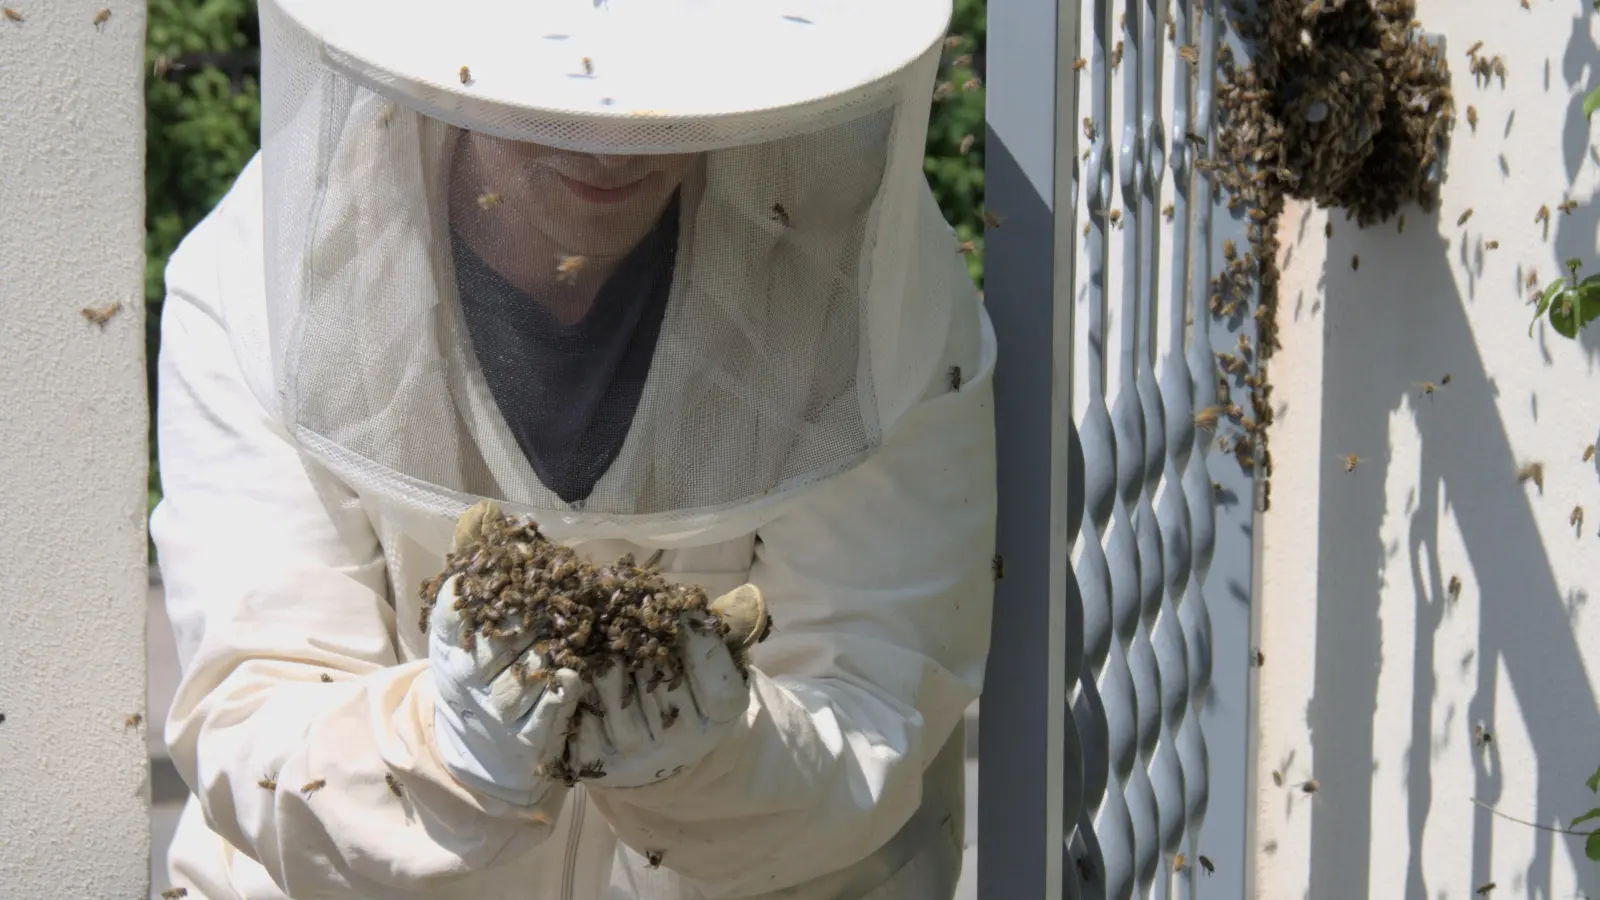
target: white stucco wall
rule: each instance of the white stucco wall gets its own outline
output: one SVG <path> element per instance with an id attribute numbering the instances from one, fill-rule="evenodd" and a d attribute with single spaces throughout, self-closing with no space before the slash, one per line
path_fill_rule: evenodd
<path id="1" fill-rule="evenodd" d="M 1580 108 L 1583 93 L 1600 79 L 1600 26 L 1585 2 L 1421 0 L 1418 18 L 1446 36 L 1459 114 L 1440 211 L 1431 216 L 1411 208 L 1403 235 L 1395 222 L 1361 231 L 1335 212 L 1333 238 L 1324 238 L 1325 213 L 1295 207 L 1286 214 L 1282 342 L 1270 372 L 1280 410 L 1272 443 L 1276 474 L 1264 529 L 1258 778 L 1255 812 L 1257 896 L 1264 898 L 1463 898 L 1492 880 L 1492 898 L 1600 897 L 1600 866 L 1584 859 L 1581 840 L 1498 819 L 1471 802 L 1476 797 L 1513 816 L 1559 827 L 1600 801 L 1582 785 L 1600 759 L 1600 555 L 1600 468 L 1580 456 L 1600 435 L 1600 326 L 1571 342 L 1540 326 L 1529 339 L 1526 273 L 1554 277 L 1564 259 L 1581 256 L 1598 273 L 1600 158 Z M 1475 86 L 1464 51 L 1477 40 L 1509 65 L 1507 85 Z M 1544 463 L 1544 489 L 1518 484 L 1516 470 L 1530 460 Z M 1548 235 L 1533 221 L 1541 203 L 1554 215 Z M 1482 722 L 1493 737 L 1487 748 L 1474 747 L 1474 726 Z M 1448 375 L 1451 383 L 1424 397 L 1420 383 Z M 1567 521 L 1575 504 L 1587 512 L 1580 535 Z M 1583 204 L 1569 216 L 1555 210 L 1568 195 Z M 1464 122 L 1469 103 L 1480 113 L 1476 134 Z M 1321 783 L 1315 796 L 1293 788 L 1310 777 Z M 1355 473 L 1344 471 L 1350 453 L 1362 457 Z M 1453 575 L 1462 581 L 1459 599 L 1448 596 Z M 1273 786 L 1274 769 L 1286 770 L 1286 787 Z"/>
<path id="2" fill-rule="evenodd" d="M 125 728 L 126 716 L 144 710 L 144 654 L 146 414 L 142 311 L 144 126 L 142 88 L 144 4 L 112 1 L 111 17 L 98 29 L 92 21 L 109 0 L 6 0 L 25 21 L 0 20 L 0 576 L 5 590 L 0 605 L 0 760 L 0 883 L 7 897 L 135 898 L 148 895 L 147 761 L 142 727 Z M 126 307 L 102 328 L 86 322 L 79 310 L 120 302 Z"/>

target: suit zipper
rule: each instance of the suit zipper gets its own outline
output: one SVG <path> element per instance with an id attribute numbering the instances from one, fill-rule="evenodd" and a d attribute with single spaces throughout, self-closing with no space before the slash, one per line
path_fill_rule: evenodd
<path id="1" fill-rule="evenodd" d="M 576 862 L 587 805 L 587 799 L 585 789 L 581 784 L 574 787 L 573 792 L 574 810 L 568 836 L 563 868 L 561 900 L 573 900 L 575 891 L 576 871 Z"/>

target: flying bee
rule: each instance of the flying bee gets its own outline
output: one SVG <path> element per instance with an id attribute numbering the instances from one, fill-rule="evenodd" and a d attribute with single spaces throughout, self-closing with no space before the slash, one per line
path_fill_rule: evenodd
<path id="1" fill-rule="evenodd" d="M 1571 214 L 1579 205 L 1577 201 L 1572 199 L 1568 199 L 1557 206 L 1560 211 L 1566 214 Z"/>
<path id="2" fill-rule="evenodd" d="M 1473 213 L 1473 209 L 1469 208 L 1460 215 L 1457 223 L 1458 227 L 1464 225 L 1471 217 Z"/>
<path id="3" fill-rule="evenodd" d="M 952 51 L 960 47 L 965 42 L 965 37 L 960 35 L 952 35 L 943 40 L 943 47 L 946 52 Z"/>
<path id="4" fill-rule="evenodd" d="M 143 723 L 144 717 L 142 713 L 135 712 L 125 717 L 124 722 L 124 726 L 125 730 L 137 728 Z"/>
<path id="5" fill-rule="evenodd" d="M 1320 789 L 1320 784 L 1314 777 L 1300 784 L 1299 787 L 1302 792 L 1308 794 L 1316 794 Z"/>
<path id="6" fill-rule="evenodd" d="M 1434 395 L 1437 387 L 1436 383 L 1429 381 L 1424 381 L 1419 383 L 1422 395 L 1431 399 Z"/>
<path id="7" fill-rule="evenodd" d="M 1085 58 L 1080 56 L 1073 62 L 1073 71 L 1081 71 L 1085 70 L 1088 64 L 1088 60 Z"/>
<path id="8" fill-rule="evenodd" d="M 1222 410 L 1221 406 L 1212 406 L 1197 412 L 1194 416 L 1194 423 L 1196 427 L 1206 431 L 1214 431 L 1218 422 Z"/>
<path id="9" fill-rule="evenodd" d="M 1491 733 L 1480 723 L 1474 727 L 1474 733 L 1473 742 L 1475 746 L 1482 747 L 1492 742 L 1493 738 Z"/>
<path id="10" fill-rule="evenodd" d="M 275 792 L 278 786 L 275 776 L 268 776 L 257 781 L 257 786 L 269 792 Z"/>
<path id="11" fill-rule="evenodd" d="M 1491 59 L 1491 67 L 1494 75 L 1501 79 L 1503 85 L 1507 75 L 1507 68 L 1504 62 L 1500 56 L 1496 55 Z"/>
<path id="12" fill-rule="evenodd" d="M 594 71 L 594 66 L 592 58 L 586 56 L 582 58 L 581 63 L 585 76 L 592 76 Z"/>
<path id="13" fill-rule="evenodd" d="M 971 65 L 972 59 L 972 54 L 965 54 L 954 57 L 950 61 L 951 67 L 966 67 Z"/>
<path id="14" fill-rule="evenodd" d="M 556 268 L 557 280 L 570 284 L 575 284 L 579 274 L 587 262 L 586 257 L 579 255 L 563 255 L 558 258 L 558 264 Z"/>
<path id="15" fill-rule="evenodd" d="M 304 784 L 300 790 L 302 794 L 308 797 L 326 787 L 326 779 L 317 779 Z"/>
<path id="16" fill-rule="evenodd" d="M 1466 118 L 1470 128 L 1475 132 L 1476 127 L 1478 123 L 1478 113 L 1474 105 L 1468 105 L 1466 111 Z"/>
<path id="17" fill-rule="evenodd" d="M 1347 473 L 1355 471 L 1360 461 L 1360 457 L 1356 454 L 1347 454 L 1344 461 Z"/>
<path id="18" fill-rule="evenodd" d="M 1550 211 L 1548 205 L 1541 205 L 1533 221 L 1537 224 L 1541 223 L 1548 224 L 1550 216 Z"/>
<path id="19" fill-rule="evenodd" d="M 1198 66 L 1199 62 L 1199 56 L 1197 48 L 1192 45 L 1183 45 L 1178 48 L 1178 55 L 1192 66 Z"/>
<path id="20" fill-rule="evenodd" d="M 1177 872 L 1181 872 L 1186 864 L 1186 858 L 1184 854 L 1180 852 L 1175 855 L 1172 865 L 1172 871 Z"/>
<path id="21" fill-rule="evenodd" d="M 93 25 L 97 28 L 101 28 L 111 17 L 112 13 L 109 8 L 103 8 L 93 17 Z"/>
<path id="22" fill-rule="evenodd" d="M 1119 66 L 1123 56 L 1123 49 L 1124 45 L 1122 40 L 1118 40 L 1111 53 L 1111 70 L 1116 70 Z"/>
<path id="23" fill-rule="evenodd" d="M 389 790 L 396 798 L 403 798 L 404 794 L 403 787 L 397 778 L 391 773 L 385 773 L 385 780 Z"/>
<path id="24" fill-rule="evenodd" d="M 484 192 L 478 196 L 477 203 L 482 210 L 488 210 L 498 205 L 502 202 L 502 198 L 498 193 L 492 192 Z"/>
<path id="25" fill-rule="evenodd" d="M 1532 481 L 1542 494 L 1544 485 L 1544 469 L 1541 462 L 1532 462 L 1520 467 L 1516 474 L 1519 485 Z"/>
<path id="26" fill-rule="evenodd" d="M 1222 249 L 1223 255 L 1226 260 L 1231 261 L 1236 258 L 1236 248 L 1233 240 L 1225 240 Z"/>
<path id="27" fill-rule="evenodd" d="M 932 98 L 933 102 L 941 102 L 947 99 L 952 95 L 954 88 L 953 84 L 947 81 L 938 83 L 933 91 Z"/>
<path id="28" fill-rule="evenodd" d="M 990 228 L 999 228 L 1006 219 L 995 212 L 986 209 L 983 213 L 983 220 L 986 226 Z"/>
<path id="29" fill-rule="evenodd" d="M 973 134 L 966 134 L 961 140 L 959 147 L 959 152 L 963 155 L 967 154 L 971 149 L 976 140 Z"/>
<path id="30" fill-rule="evenodd" d="M 112 318 L 120 312 L 123 307 L 121 301 L 102 307 L 88 307 L 81 310 L 80 314 L 89 322 L 94 325 L 103 327 Z"/>
<path id="31" fill-rule="evenodd" d="M 1485 242 L 1484 247 L 1486 251 L 1491 251 L 1499 248 L 1500 245 L 1498 240 L 1490 240 Z"/>
<path id="32" fill-rule="evenodd" d="M 1251 661 L 1256 668 L 1263 668 L 1265 659 L 1264 652 L 1258 647 L 1253 650 Z"/>
<path id="33" fill-rule="evenodd" d="M 1480 40 L 1470 46 L 1466 52 L 1466 54 L 1469 59 L 1473 58 L 1484 45 L 1484 41 Z"/>
<path id="34" fill-rule="evenodd" d="M 159 895 L 165 900 L 178 900 L 188 895 L 188 889 L 184 887 L 177 887 L 164 890 Z"/>
<path id="35" fill-rule="evenodd" d="M 969 92 L 977 90 L 982 87 L 982 80 L 977 77 L 973 77 L 964 82 L 961 88 L 963 92 Z"/>
<path id="36" fill-rule="evenodd" d="M 1582 462 L 1588 462 L 1595 457 L 1596 450 L 1596 444 L 1590 444 L 1585 447 L 1582 456 Z"/>
<path id="37" fill-rule="evenodd" d="M 661 866 L 665 851 L 658 851 L 647 851 L 646 855 L 648 868 L 657 869 Z"/>
<path id="38" fill-rule="evenodd" d="M 472 78 L 469 66 L 464 65 L 459 68 L 459 79 L 461 84 L 465 85 L 470 83 Z"/>
<path id="39" fill-rule="evenodd" d="M 1584 516 L 1583 508 L 1579 505 L 1574 507 L 1569 517 L 1569 524 L 1581 532 L 1583 526 Z"/>
<path id="40" fill-rule="evenodd" d="M 970 255 L 976 252 L 977 249 L 975 240 L 968 240 L 957 245 L 956 252 L 959 255 Z"/>
<path id="41" fill-rule="evenodd" d="M 1206 855 L 1200 855 L 1197 860 L 1205 874 L 1209 876 L 1214 873 L 1214 864 Z"/>
<path id="42" fill-rule="evenodd" d="M 1005 572 L 1003 556 L 997 553 L 992 559 L 992 570 L 995 581 L 1003 580 Z"/>
<path id="43" fill-rule="evenodd" d="M 1121 225 L 1122 214 L 1120 209 L 1112 209 L 1109 213 L 1108 217 L 1111 224 L 1120 229 Z"/>
<path id="44" fill-rule="evenodd" d="M 1351 267 L 1353 271 L 1358 271 L 1360 264 L 1359 255 L 1353 255 L 1351 262 Z"/>
<path id="45" fill-rule="evenodd" d="M 950 366 L 948 373 L 948 381 L 950 390 L 953 392 L 959 391 L 962 383 L 962 371 L 960 366 Z"/>
<path id="46" fill-rule="evenodd" d="M 1489 881 L 1475 889 L 1474 893 L 1484 897 L 1496 887 L 1496 883 L 1492 881 Z"/>
<path id="47" fill-rule="evenodd" d="M 1167 222 L 1172 222 L 1175 215 L 1175 205 L 1170 203 L 1162 208 L 1162 215 Z"/>
<path id="48" fill-rule="evenodd" d="M 1525 280 L 1525 286 L 1529 289 L 1533 289 L 1537 288 L 1537 274 L 1535 270 L 1530 270 Z"/>
<path id="49" fill-rule="evenodd" d="M 0 7 L 0 12 L 6 20 L 14 22 L 24 22 L 24 16 L 16 9 L 9 7 Z"/>

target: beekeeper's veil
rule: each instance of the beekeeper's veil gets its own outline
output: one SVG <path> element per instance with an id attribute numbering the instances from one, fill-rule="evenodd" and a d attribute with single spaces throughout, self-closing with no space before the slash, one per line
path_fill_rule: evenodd
<path id="1" fill-rule="evenodd" d="M 266 397 L 304 446 L 361 490 L 446 516 L 485 496 L 567 535 L 683 536 L 718 527 L 751 528 L 793 491 L 845 470 L 870 455 L 931 376 L 949 315 L 917 300 L 915 234 L 929 98 L 950 3 L 940 0 L 262 0 L 266 266 L 275 396 Z"/>

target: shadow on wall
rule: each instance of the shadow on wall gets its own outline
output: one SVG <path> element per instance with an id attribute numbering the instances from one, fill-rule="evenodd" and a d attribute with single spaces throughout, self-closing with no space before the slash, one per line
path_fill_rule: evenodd
<path id="1" fill-rule="evenodd" d="M 1307 710 L 1318 779 L 1327 786 L 1312 809 L 1310 899 L 1344 900 L 1371 872 L 1376 703 L 1383 641 L 1378 598 L 1385 582 L 1399 583 L 1402 548 L 1415 601 L 1413 712 L 1406 766 L 1409 855 L 1405 886 L 1389 896 L 1442 897 L 1442 887 L 1428 885 L 1423 864 L 1423 838 L 1430 816 L 1447 819 L 1473 814 L 1472 884 L 1498 879 L 1507 892 L 1514 878 L 1492 871 L 1494 828 L 1521 828 L 1468 803 L 1472 796 L 1492 805 L 1501 801 L 1502 775 L 1494 743 L 1475 752 L 1472 784 L 1433 782 L 1434 721 L 1450 721 L 1447 740 L 1470 742 L 1474 721 L 1494 729 L 1496 693 L 1508 686 L 1518 708 L 1503 713 L 1523 720 L 1537 759 L 1535 808 L 1506 811 L 1544 823 L 1564 822 L 1587 806 L 1581 783 L 1593 770 L 1600 741 L 1600 717 L 1562 596 L 1532 517 L 1537 489 L 1517 484 L 1515 457 L 1477 341 L 1527 340 L 1522 332 L 1474 337 L 1467 313 L 1475 303 L 1521 303 L 1526 287 L 1481 281 L 1482 251 L 1439 221 L 1412 206 L 1403 235 L 1392 221 L 1363 233 L 1336 213 L 1321 287 L 1326 303 L 1320 506 L 1316 692 Z M 1467 710 L 1436 710 L 1436 671 L 1457 671 L 1456 660 L 1435 660 L 1434 637 L 1451 599 L 1448 588 L 1453 573 L 1471 586 L 1462 594 L 1479 602 L 1475 694 Z M 1421 448 L 1417 495 L 1404 505 L 1410 528 L 1406 548 L 1382 546 L 1390 449 L 1389 418 L 1404 407 L 1415 409 Z M 1570 854 L 1582 894 L 1600 898 L 1600 874 L 1583 856 L 1582 839 L 1536 830 L 1534 858 L 1518 893 L 1549 899 L 1555 852 Z M 1600 212 L 1585 204 L 1569 216 L 1556 211 L 1560 198 L 1530 201 L 1528 227 L 1540 201 L 1552 207 L 1551 236 L 1560 258 L 1581 257 L 1588 272 L 1600 272 L 1593 246 Z M 1572 90 L 1600 55 L 1582 18 L 1563 59 L 1546 67 L 1546 90 Z M 1470 561 L 1470 571 L 1444 572 L 1439 568 L 1440 498 L 1456 521 Z M 1579 91 L 1563 139 L 1569 182 L 1591 151 Z M 1420 382 L 1437 381 L 1448 371 L 1453 380 L 1432 405 L 1421 398 Z M 1592 368 L 1600 348 L 1600 327 L 1580 334 Z M 1449 261 L 1460 257 L 1470 274 L 1458 289 Z M 1358 474 L 1343 473 L 1345 455 L 1360 454 Z M 1534 343 L 1564 340 L 1544 326 Z M 1365 250 L 1360 270 L 1352 271 L 1351 256 Z M 1551 85 L 1561 75 L 1569 87 Z"/>

